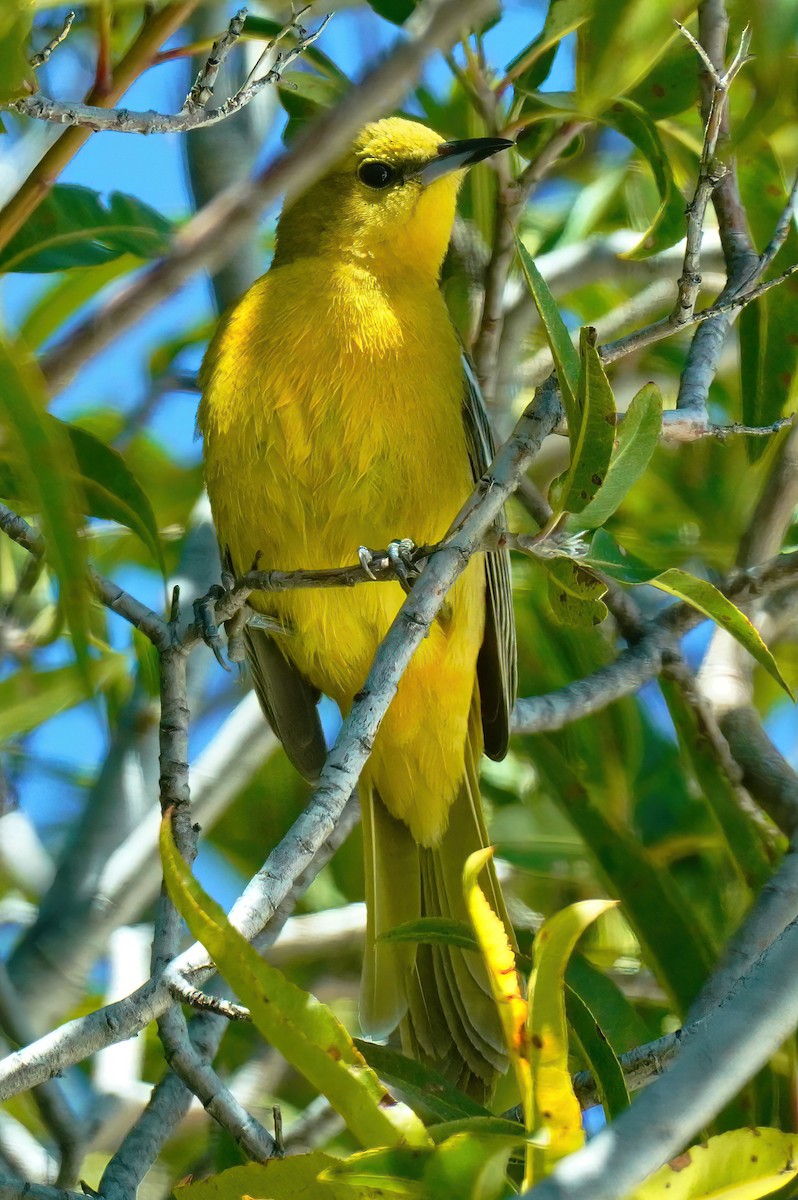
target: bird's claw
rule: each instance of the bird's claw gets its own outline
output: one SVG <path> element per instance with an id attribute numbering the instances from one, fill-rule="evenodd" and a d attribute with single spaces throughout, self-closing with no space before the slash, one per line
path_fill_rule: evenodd
<path id="1" fill-rule="evenodd" d="M 387 554 L 389 562 L 396 574 L 399 581 L 405 592 L 409 593 L 420 572 L 416 562 L 416 556 L 417 548 L 412 539 L 405 538 L 393 540 L 387 547 Z"/>
<path id="2" fill-rule="evenodd" d="M 372 564 L 376 556 L 367 546 L 360 546 L 357 551 L 359 563 L 366 574 L 371 580 L 376 581 L 377 577 L 372 568 Z"/>
<path id="3" fill-rule="evenodd" d="M 227 595 L 227 591 L 224 586 L 217 584 L 211 586 L 206 595 L 194 601 L 193 605 L 195 621 L 205 644 L 211 649 L 218 663 L 226 671 L 230 670 L 223 653 L 223 646 L 215 616 L 215 609 L 216 603 Z"/>

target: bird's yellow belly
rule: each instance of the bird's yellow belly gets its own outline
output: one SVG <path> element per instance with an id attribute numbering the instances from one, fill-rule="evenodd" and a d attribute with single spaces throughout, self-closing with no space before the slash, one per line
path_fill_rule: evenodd
<path id="1" fill-rule="evenodd" d="M 462 426 L 459 357 L 450 329 L 444 341 L 414 336 L 411 344 L 374 354 L 341 340 L 339 323 L 318 331 L 315 346 L 295 347 L 290 362 L 278 362 L 275 340 L 257 363 L 235 361 L 237 419 L 227 431 L 205 417 L 206 477 L 220 542 L 238 573 L 249 568 L 257 556 L 262 569 L 301 569 L 343 566 L 357 561 L 358 546 L 384 549 L 393 538 L 410 537 L 418 544 L 436 542 L 446 531 L 473 487 Z M 484 619 L 484 570 L 481 558 L 473 561 L 450 595 L 445 618 L 436 622 L 414 657 L 377 737 L 368 771 L 389 809 L 408 823 L 419 842 L 434 843 L 445 828 L 447 811 L 463 773 L 463 751 Z M 350 588 L 295 590 L 252 597 L 253 605 L 282 622 L 281 646 L 303 675 L 347 711 L 365 679 L 377 648 L 405 598 L 398 583 L 366 583 Z M 213 406 L 213 386 L 205 395 Z"/>

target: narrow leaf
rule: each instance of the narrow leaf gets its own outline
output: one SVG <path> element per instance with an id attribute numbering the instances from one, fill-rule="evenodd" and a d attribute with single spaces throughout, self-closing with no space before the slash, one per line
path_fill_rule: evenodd
<path id="1" fill-rule="evenodd" d="M 408 1058 L 397 1051 L 385 1046 L 355 1038 L 353 1042 L 369 1065 L 383 1081 L 398 1092 L 423 1119 L 429 1115 L 435 1120 L 450 1122 L 465 1118 L 489 1116 L 488 1110 L 470 1097 L 459 1091 L 442 1075 L 429 1066 Z"/>
<path id="2" fill-rule="evenodd" d="M 529 986 L 529 1007 L 527 1031 L 533 1081 L 534 1126 L 548 1130 L 549 1143 L 545 1151 L 531 1149 L 528 1161 L 528 1183 L 540 1179 L 558 1159 L 579 1148 L 584 1141 L 579 1104 L 574 1093 L 568 1068 L 568 1042 L 564 995 L 566 966 L 571 953 L 585 929 L 600 915 L 616 905 L 612 899 L 576 902 L 548 919 L 537 933 L 533 949 L 534 967 Z"/>
<path id="3" fill-rule="evenodd" d="M 0 413 L 17 470 L 24 476 L 26 494 L 30 497 L 32 509 L 40 514 L 42 527 L 47 543 L 47 558 L 57 577 L 60 604 L 71 633 L 77 661 L 85 673 L 88 653 L 89 599 L 86 587 L 86 564 L 84 548 L 78 535 L 80 505 L 73 483 L 77 468 L 70 443 L 64 432 L 46 413 L 46 388 L 40 373 L 21 350 L 0 339 Z"/>
<path id="4" fill-rule="evenodd" d="M 472 950 L 478 950 L 478 945 L 472 929 L 465 923 L 449 918 L 439 917 L 435 918 L 423 918 L 403 923 L 381 934 L 378 940 L 382 942 L 406 942 L 450 945 Z"/>
<path id="5" fill-rule="evenodd" d="M 560 498 L 557 509 L 578 514 L 597 493 L 605 481 L 615 440 L 616 408 L 612 391 L 604 371 L 595 343 L 595 330 L 584 328 L 580 332 L 580 372 L 577 395 L 579 425 L 569 424 L 570 448 L 570 461 L 568 470 L 558 482 L 556 490 Z"/>
<path id="6" fill-rule="evenodd" d="M 620 1063 L 608 1040 L 584 998 L 572 987 L 566 984 L 565 999 L 567 1020 L 596 1083 L 602 1105 L 608 1119 L 613 1119 L 631 1103 Z"/>
<path id="7" fill-rule="evenodd" d="M 655 587 L 684 601 L 723 628 L 736 639 L 788 694 L 794 700 L 793 694 L 781 674 L 775 660 L 756 629 L 744 614 L 709 582 L 695 577 L 679 569 L 672 568 L 648 581 Z"/>
<path id="8" fill-rule="evenodd" d="M 84 510 L 88 515 L 119 522 L 138 536 L 151 552 L 161 571 L 165 576 L 165 566 L 157 523 L 150 501 L 120 453 L 83 428 L 65 423 L 64 427 L 71 442 L 80 473 L 80 485 L 86 499 Z"/>
<path id="9" fill-rule="evenodd" d="M 604 482 L 596 494 L 579 513 L 568 521 L 568 528 L 592 529 L 603 525 L 616 510 L 632 487 L 644 473 L 658 442 L 662 419 L 662 396 L 656 384 L 648 382 L 637 392 L 620 422 L 616 449 L 611 459 Z"/>
<path id="10" fill-rule="evenodd" d="M 526 1031 L 527 1005 L 523 995 L 514 957 L 503 922 L 491 908 L 478 883 L 478 876 L 493 855 L 492 848 L 471 853 L 466 862 L 463 873 L 463 885 L 466 904 L 487 972 L 492 995 L 497 1007 L 505 1042 L 518 1084 L 526 1118 L 526 1128 L 529 1133 L 533 1128 L 531 1122 L 532 1084 L 528 1041 Z"/>
<path id="11" fill-rule="evenodd" d="M 577 392 L 580 374 L 580 359 L 548 286 L 537 268 L 532 257 L 519 239 L 517 246 L 521 269 L 545 330 L 556 368 L 569 430 L 579 429 L 580 414 L 577 402 Z"/>
<path id="12" fill-rule="evenodd" d="M 175 848 L 169 818 L 164 819 L 161 829 L 161 848 L 164 876 L 170 896 L 194 935 L 205 946 L 216 965 L 251 1012 L 254 1025 L 283 1057 L 321 1091 L 344 1119 L 354 1136 L 365 1146 L 385 1146 L 401 1142 L 417 1146 L 430 1145 L 424 1126 L 410 1109 L 389 1094 L 353 1044 L 352 1039 L 328 1007 L 289 981 L 279 970 L 265 962 L 229 922 L 220 906 L 206 895 Z"/>

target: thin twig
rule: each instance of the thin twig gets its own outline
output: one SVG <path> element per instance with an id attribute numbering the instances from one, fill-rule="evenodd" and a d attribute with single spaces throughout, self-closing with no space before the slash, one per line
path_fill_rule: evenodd
<path id="1" fill-rule="evenodd" d="M 73 127 L 81 127 L 95 132 L 106 131 L 121 133 L 156 134 L 186 132 L 215 124 L 228 118 L 246 106 L 265 88 L 279 82 L 283 71 L 310 45 L 318 38 L 329 19 L 329 15 L 316 31 L 299 40 L 262 76 L 244 85 L 226 101 L 214 109 L 207 109 L 197 101 L 191 100 L 194 88 L 178 114 L 164 114 L 152 110 L 135 112 L 122 108 L 108 108 L 55 100 L 38 92 L 33 95 L 11 100 L 0 106 L 30 118 Z M 207 90 L 209 99 L 213 90 L 199 80 L 195 85 L 201 98 Z"/>
<path id="2" fill-rule="evenodd" d="M 243 32 L 247 11 L 244 6 L 233 16 L 226 31 L 214 43 L 211 51 L 204 65 L 187 95 L 180 114 L 205 108 L 212 97 L 219 71 L 230 51 Z"/>
<path id="3" fill-rule="evenodd" d="M 34 70 L 47 63 L 55 50 L 65 41 L 69 34 L 76 16 L 75 11 L 68 11 L 65 16 L 62 27 L 58 33 L 44 46 L 42 50 L 32 55 L 28 62 Z"/>
<path id="4" fill-rule="evenodd" d="M 677 26 L 699 55 L 707 68 L 712 84 L 696 189 L 687 211 L 688 218 L 685 255 L 682 273 L 678 281 L 678 299 L 669 319 L 676 325 L 680 325 L 692 315 L 702 282 L 700 270 L 700 252 L 706 210 L 715 187 L 725 173 L 725 167 L 717 162 L 715 155 L 731 83 L 749 58 L 748 53 L 751 37 L 750 27 L 746 27 L 742 35 L 738 51 L 728 69 L 722 74 L 718 73 L 703 47 L 683 25 L 676 21 Z"/>

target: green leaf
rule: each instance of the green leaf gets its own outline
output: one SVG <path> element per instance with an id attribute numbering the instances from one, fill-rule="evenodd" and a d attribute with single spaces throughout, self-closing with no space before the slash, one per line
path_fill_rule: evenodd
<path id="1" fill-rule="evenodd" d="M 451 1137 L 437 1148 L 425 1170 L 425 1200 L 500 1200 L 508 1194 L 507 1165 L 513 1148 L 524 1141 L 523 1129 L 514 1135 L 462 1132 Z"/>
<path id="2" fill-rule="evenodd" d="M 654 122 L 672 117 L 695 107 L 699 97 L 699 62 L 694 49 L 683 36 L 679 36 L 672 43 L 669 49 L 646 76 L 629 94 L 627 99 L 644 110 Z"/>
<path id="3" fill-rule="evenodd" d="M 697 0 L 671 0 L 667 3 L 648 3 L 637 0 L 614 0 L 613 4 L 597 4 L 593 20 L 579 27 L 577 35 L 577 89 L 583 114 L 597 116 L 611 99 L 625 94 L 651 73 L 653 67 L 669 50 L 680 35 L 673 24 L 676 19 L 683 23 L 696 6 Z"/>
<path id="4" fill-rule="evenodd" d="M 385 19 L 397 25 L 401 25 L 414 13 L 416 6 L 416 0 L 367 0 L 372 10 Z"/>
<path id="5" fill-rule="evenodd" d="M 703 1200 L 710 1197 L 714 1200 L 753 1200 L 782 1190 L 798 1173 L 798 1159 L 795 1154 L 795 1133 L 770 1128 L 744 1128 L 722 1133 L 685 1152 L 676 1161 L 666 1164 L 636 1190 L 628 1200 Z"/>
<path id="6" fill-rule="evenodd" d="M 385 1146 L 401 1142 L 416 1146 L 429 1146 L 429 1139 L 422 1123 L 407 1106 L 395 1100 L 384 1088 L 331 1010 L 288 980 L 279 970 L 264 961 L 227 919 L 221 907 L 206 895 L 175 848 L 169 818 L 162 823 L 161 850 L 165 880 L 170 896 L 193 934 L 206 948 L 214 962 L 251 1013 L 253 1023 L 275 1049 L 328 1098 L 362 1146 Z"/>
<path id="7" fill-rule="evenodd" d="M 572 343 L 571 338 L 548 286 L 536 266 L 532 257 L 519 239 L 517 246 L 521 269 L 545 330 L 556 368 L 569 429 L 579 429 L 580 414 L 576 398 L 580 375 L 580 357 Z"/>
<path id="8" fill-rule="evenodd" d="M 686 699 L 677 685 L 664 676 L 658 681 L 676 730 L 681 751 L 705 799 L 719 834 L 720 843 L 725 849 L 736 873 L 736 888 L 741 908 L 746 908 L 773 872 L 771 863 L 763 845 L 760 831 L 741 807 L 736 790 L 712 749 L 711 736 L 700 709 Z"/>
<path id="9" fill-rule="evenodd" d="M 524 1145 L 533 1135 L 528 1135 L 519 1122 L 496 1116 L 495 1115 L 468 1117 L 444 1122 L 434 1125 L 429 1131 L 435 1142 L 440 1143 L 455 1135 L 463 1133 L 470 1134 L 489 1135 L 493 1137 L 507 1139 L 507 1145 L 511 1147 Z"/>
<path id="10" fill-rule="evenodd" d="M 537 37 L 510 62 L 506 69 L 506 75 L 524 89 L 534 89 L 540 86 L 548 76 L 557 46 L 562 39 L 591 17 L 596 0 L 550 0 L 543 27 Z"/>
<path id="11" fill-rule="evenodd" d="M 575 953 L 570 958 L 566 972 L 566 984 L 579 995 L 595 1017 L 616 1056 L 652 1039 L 652 1031 L 615 981 L 606 975 L 581 954 Z"/>
<path id="12" fill-rule="evenodd" d="M 87 501 L 84 510 L 90 516 L 116 521 L 135 533 L 150 551 L 164 576 L 166 571 L 157 523 L 150 501 L 120 453 L 77 425 L 65 423 L 64 427 L 70 439 L 80 473 L 80 487 Z"/>
<path id="13" fill-rule="evenodd" d="M 397 1146 L 389 1148 L 369 1150 L 352 1155 L 329 1166 L 322 1177 L 322 1182 L 332 1186 L 335 1195 L 343 1197 L 354 1191 L 353 1200 L 365 1200 L 372 1197 L 409 1198 L 426 1198 L 427 1194 L 424 1182 L 425 1171 L 435 1152 L 432 1148 L 413 1148 L 405 1146 Z"/>
<path id="14" fill-rule="evenodd" d="M 33 11 L 30 5 L 19 0 L 5 0 L 0 13 L 0 103 L 5 102 L 24 95 L 26 90 L 25 84 L 32 79 L 33 72 L 29 65 L 26 47 L 32 23 Z"/>
<path id="15" fill-rule="evenodd" d="M 21 668 L 0 682 L 0 740 L 5 740 L 28 732 L 60 713 L 86 700 L 85 681 L 75 667 L 71 665 L 50 670 L 34 670 L 28 667 Z M 125 655 L 106 651 L 101 658 L 91 660 L 86 667 L 93 695 L 124 679 L 130 673 Z"/>
<path id="16" fill-rule="evenodd" d="M 606 477 L 598 492 L 576 516 L 568 520 L 568 529 L 591 529 L 603 525 L 616 510 L 632 487 L 645 472 L 658 441 L 662 420 L 662 396 L 655 383 L 647 383 L 637 392 L 619 424 L 616 450 L 611 458 Z"/>
<path id="17" fill-rule="evenodd" d="M 606 618 L 608 610 L 601 598 L 607 591 L 607 586 L 580 562 L 566 556 L 545 557 L 538 560 L 548 574 L 548 601 L 555 620 L 562 625 L 589 628 L 597 626 Z"/>
<path id="18" fill-rule="evenodd" d="M 81 513 L 87 516 L 117 522 L 137 535 L 154 558 L 161 572 L 165 575 L 165 566 L 156 519 L 149 499 L 119 452 L 106 444 L 89 431 L 47 415 L 45 421 L 54 427 L 54 437 L 67 439 L 71 445 L 75 499 Z M 0 452 L 0 491 L 13 503 L 28 507 L 33 501 L 28 476 L 20 468 L 15 456 Z"/>
<path id="19" fill-rule="evenodd" d="M 177 1200 L 240 1200 L 244 1196 L 256 1197 L 260 1200 L 334 1200 L 335 1194 L 330 1186 L 317 1178 L 326 1170 L 336 1165 L 338 1160 L 327 1154 L 317 1151 L 307 1154 L 271 1159 L 264 1163 L 252 1163 L 234 1167 L 195 1183 L 179 1184 L 173 1189 Z"/>
<path id="20" fill-rule="evenodd" d="M 675 182 L 671 165 L 655 124 L 640 106 L 627 99 L 618 99 L 598 118 L 627 138 L 642 154 L 651 167 L 660 197 L 660 206 L 649 227 L 636 247 L 620 256 L 635 260 L 647 258 L 677 243 L 685 236 L 685 201 Z"/>
<path id="21" fill-rule="evenodd" d="M 743 423 L 754 427 L 769 426 L 785 414 L 792 402 L 798 365 L 798 278 L 793 276 L 780 285 L 777 291 L 767 293 L 742 310 L 739 327 L 740 351 L 740 374 Z M 750 438 L 753 459 L 767 448 L 767 438 Z"/>
<path id="22" fill-rule="evenodd" d="M 443 917 L 421 918 L 403 923 L 380 935 L 378 941 L 391 942 L 407 942 L 451 945 L 471 950 L 478 951 L 478 946 L 473 931 L 465 922 Z"/>
<path id="23" fill-rule="evenodd" d="M 391 1048 L 359 1039 L 353 1039 L 357 1048 L 371 1067 L 382 1080 L 404 1097 L 409 1105 L 423 1117 L 431 1116 L 434 1120 L 450 1122 L 464 1118 L 489 1116 L 488 1110 L 470 1097 L 461 1092 L 442 1075 L 431 1067 L 408 1058 Z M 431 1128 L 430 1135 L 436 1136 Z"/>
<path id="24" fill-rule="evenodd" d="M 39 514 L 47 545 L 46 555 L 58 581 L 60 605 L 71 634 L 77 661 L 89 686 L 90 680 L 87 672 L 89 629 L 89 599 L 86 584 L 85 548 L 79 536 L 79 499 L 73 482 L 77 469 L 71 444 L 64 429 L 46 413 L 46 387 L 40 372 L 21 350 L 0 339 L 0 413 L 6 436 L 6 447 L 14 456 L 16 469 L 24 479 L 33 510 Z"/>
<path id="25" fill-rule="evenodd" d="M 107 205 L 103 203 L 98 193 L 89 188 L 76 185 L 57 184 L 0 253 L 0 271 L 39 273 L 100 264 L 127 254 L 142 258 L 158 257 L 169 249 L 172 231 L 171 223 L 139 199 L 116 192 L 110 195 Z"/>
<path id="26" fill-rule="evenodd" d="M 594 568 L 619 582 L 633 585 L 649 582 L 656 573 L 656 569 L 642 562 L 621 545 L 604 528 L 598 528 L 592 538 L 589 555 L 581 560 L 586 566 Z"/>
<path id="27" fill-rule="evenodd" d="M 616 410 L 613 394 L 605 374 L 595 343 L 595 330 L 584 328 L 580 332 L 580 358 L 581 368 L 577 393 L 579 422 L 576 426 L 569 424 L 570 446 L 570 460 L 568 470 L 557 482 L 554 492 L 558 498 L 554 503 L 555 510 L 578 513 L 585 507 L 601 488 L 605 480 L 615 440 Z"/>
<path id="28" fill-rule="evenodd" d="M 586 1002 L 572 986 L 566 984 L 565 997 L 566 1013 L 569 1025 L 581 1049 L 582 1053 L 595 1080 L 601 1101 L 608 1119 L 614 1119 L 630 1102 L 623 1072 L 617 1057 L 594 1015 Z"/>
<path id="29" fill-rule="evenodd" d="M 731 634 L 787 693 L 794 700 L 792 692 L 784 680 L 772 655 L 756 629 L 745 615 L 728 599 L 709 582 L 695 577 L 681 570 L 672 568 L 653 578 L 648 582 L 659 589 L 684 601 Z"/>
<path id="30" fill-rule="evenodd" d="M 333 106 L 345 92 L 348 84 L 336 79 L 327 78 L 304 71 L 287 71 L 282 76 L 277 90 L 279 99 L 289 118 L 283 134 L 283 140 L 288 142 L 308 123 L 313 121 L 320 112 Z"/>
<path id="31" fill-rule="evenodd" d="M 62 328 L 66 321 L 111 282 L 131 272 L 141 265 L 141 259 L 132 255 L 124 254 L 119 257 L 97 266 L 73 269 L 54 280 L 51 286 L 35 300 L 26 313 L 20 328 L 20 338 L 32 349 L 37 349 Z"/>
<path id="32" fill-rule="evenodd" d="M 623 913 L 644 949 L 646 960 L 674 1001 L 678 1011 L 684 1014 L 698 993 L 715 961 L 717 951 L 695 919 L 695 914 L 670 877 L 639 842 L 622 819 L 612 812 L 610 796 L 596 782 L 594 773 L 587 764 L 579 765 L 562 753 L 550 735 L 534 738 L 535 766 L 547 780 L 547 789 L 566 817 L 580 833 L 606 879 L 609 892 L 620 900 Z"/>

